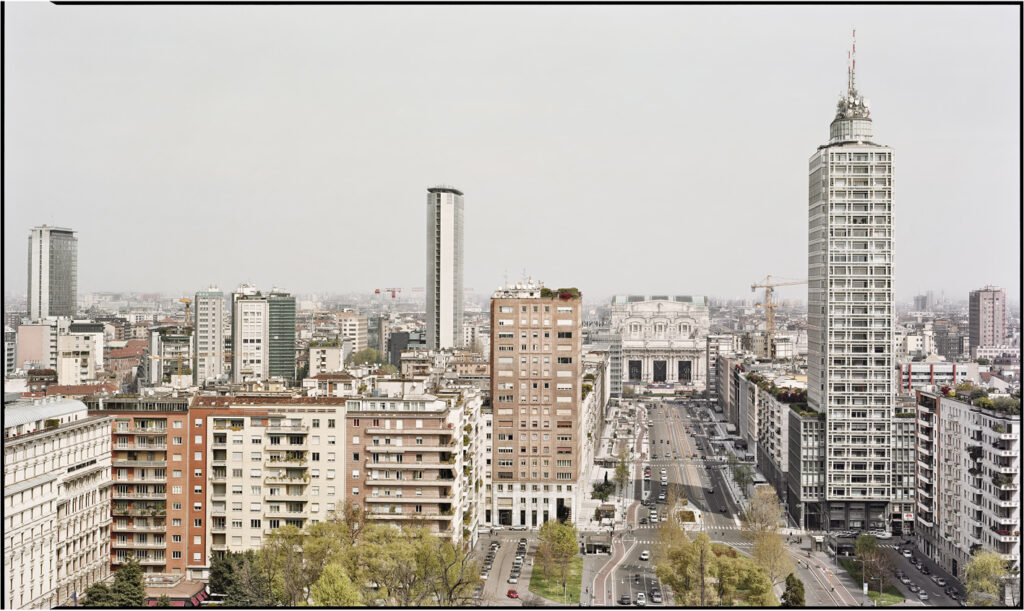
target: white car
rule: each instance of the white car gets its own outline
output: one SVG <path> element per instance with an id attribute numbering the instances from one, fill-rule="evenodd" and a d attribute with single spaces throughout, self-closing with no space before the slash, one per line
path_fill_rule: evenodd
<path id="1" fill-rule="evenodd" d="M 642 561 L 648 561 L 650 558 L 650 554 L 648 550 L 642 550 L 641 555 L 640 553 L 639 559 Z"/>
<path id="2" fill-rule="evenodd" d="M 912 554 L 911 550 L 907 549 L 902 550 L 902 555 L 906 558 L 911 558 Z"/>
<path id="3" fill-rule="evenodd" d="M 921 589 L 917 594 L 920 600 L 928 600 L 929 596 L 925 590 Z"/>
<path id="4" fill-rule="evenodd" d="M 635 602 L 636 606 L 646 606 L 646 595 L 642 592 L 637 594 Z"/>
<path id="5" fill-rule="evenodd" d="M 892 538 L 893 536 L 892 534 L 886 531 L 882 530 L 875 530 L 867 533 L 874 536 L 878 539 L 887 540 Z"/>

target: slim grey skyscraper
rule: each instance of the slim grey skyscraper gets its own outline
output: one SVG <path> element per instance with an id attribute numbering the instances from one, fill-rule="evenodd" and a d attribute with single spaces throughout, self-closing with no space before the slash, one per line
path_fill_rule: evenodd
<path id="1" fill-rule="evenodd" d="M 914 510 L 911 479 L 906 487 L 912 497 L 895 504 L 903 478 L 901 459 L 893 443 L 893 274 L 892 205 L 893 149 L 874 143 L 868 103 L 856 89 L 855 70 L 849 71 L 847 92 L 841 96 L 830 129 L 830 140 L 810 157 L 809 167 L 808 406 L 828 416 L 824 483 L 828 514 L 826 523 L 833 528 L 888 529 L 895 513 L 902 517 Z"/>
<path id="2" fill-rule="evenodd" d="M 72 229 L 44 226 L 32 228 L 28 242 L 28 303 L 29 317 L 34 320 L 51 316 L 60 316 L 73 317 L 77 312 L 77 236 Z"/>
<path id="3" fill-rule="evenodd" d="M 463 313 L 464 307 L 463 284 L 463 192 L 450 187 L 439 186 L 428 189 L 427 206 L 427 262 L 426 311 L 428 348 L 435 349 L 461 347 L 463 338 Z"/>
<path id="4" fill-rule="evenodd" d="M 976 348 L 981 347 L 993 347 L 1002 345 L 1006 343 L 1006 300 L 1005 289 L 992 286 L 987 286 L 983 289 L 971 291 L 969 295 L 969 345 L 972 358 L 976 358 Z"/>
<path id="5" fill-rule="evenodd" d="M 207 290 L 196 292 L 193 304 L 195 336 L 195 352 L 194 383 L 202 385 L 208 380 L 214 380 L 220 377 L 225 371 L 224 329 L 227 316 L 227 308 L 224 293 L 214 286 Z"/>

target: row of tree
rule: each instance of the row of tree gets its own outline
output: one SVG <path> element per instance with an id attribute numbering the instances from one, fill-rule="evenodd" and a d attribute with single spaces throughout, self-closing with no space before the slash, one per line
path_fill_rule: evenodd
<path id="1" fill-rule="evenodd" d="M 458 606 L 470 603 L 480 569 L 461 545 L 431 534 L 425 526 L 415 524 L 402 528 L 367 522 L 365 511 L 346 506 L 329 519 L 301 530 L 288 526 L 273 530 L 259 550 L 228 554 L 211 562 L 210 588 L 212 592 L 226 595 L 224 601 L 227 606 L 251 607 L 296 606 L 300 605 L 339 606 L 384 604 L 394 606 Z"/>

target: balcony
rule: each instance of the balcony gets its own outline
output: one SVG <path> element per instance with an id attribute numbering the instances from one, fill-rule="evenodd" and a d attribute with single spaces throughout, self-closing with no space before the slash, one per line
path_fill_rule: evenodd
<path id="1" fill-rule="evenodd" d="M 307 462 L 306 458 L 296 458 L 267 456 L 265 459 L 265 464 L 269 466 L 300 467 L 305 467 Z"/>
<path id="2" fill-rule="evenodd" d="M 166 524 L 135 524 L 128 526 L 118 526 L 115 521 L 111 526 L 111 532 L 163 532 L 167 529 Z"/>
<path id="3" fill-rule="evenodd" d="M 290 511 L 285 509 L 271 510 L 267 509 L 264 515 L 269 518 L 300 519 L 305 519 L 309 517 L 305 511 Z"/>
<path id="4" fill-rule="evenodd" d="M 451 435 L 455 434 L 456 430 L 453 426 L 449 426 L 441 428 L 421 428 L 399 429 L 382 428 L 375 426 L 371 426 L 366 429 L 366 435 L 380 434 L 385 435 L 409 435 L 432 434 Z"/>
<path id="5" fill-rule="evenodd" d="M 226 524 L 211 524 L 211 532 L 217 533 L 221 533 L 226 532 Z"/>
<path id="6" fill-rule="evenodd" d="M 166 549 L 166 541 L 160 542 L 149 542 L 117 541 L 116 539 L 111 542 L 111 548 L 121 548 L 144 549 Z"/>
<path id="7" fill-rule="evenodd" d="M 425 496 L 416 496 L 413 492 L 408 495 L 400 496 L 374 496 L 366 497 L 365 501 L 368 503 L 402 503 L 425 504 L 430 504 L 447 503 L 451 502 L 451 498 L 447 497 L 435 496 L 431 497 Z"/>
<path id="8" fill-rule="evenodd" d="M 152 492 L 148 493 L 126 492 L 128 493 L 119 492 L 115 489 L 112 494 L 112 498 L 116 499 L 135 500 L 166 500 L 166 492 Z"/>
<path id="9" fill-rule="evenodd" d="M 126 430 L 119 430 L 115 431 L 116 434 L 131 433 L 147 435 L 165 435 L 168 433 L 168 429 L 164 427 L 130 427 Z"/>
<path id="10" fill-rule="evenodd" d="M 111 446 L 111 451 L 166 451 L 167 447 L 166 443 L 156 444 L 119 443 Z"/>
<path id="11" fill-rule="evenodd" d="M 228 445 L 226 442 L 215 442 L 211 443 L 211 449 L 226 449 Z"/>
<path id="12" fill-rule="evenodd" d="M 211 482 L 224 482 L 227 478 L 226 471 L 214 471 L 210 474 L 209 478 Z"/>
<path id="13" fill-rule="evenodd" d="M 226 507 L 211 507 L 210 511 L 212 516 L 226 516 Z"/>
<path id="14" fill-rule="evenodd" d="M 166 467 L 166 460 L 149 460 L 133 459 L 120 458 L 112 460 L 112 467 Z"/>
<path id="15" fill-rule="evenodd" d="M 266 427 L 266 433 L 286 433 L 307 434 L 309 430 L 309 426 L 270 426 Z"/>
<path id="16" fill-rule="evenodd" d="M 991 479 L 993 485 L 1000 490 L 1007 490 L 1014 489 L 1017 487 L 1012 478 L 1001 474 L 993 475 Z"/>
<path id="17" fill-rule="evenodd" d="M 287 494 L 289 495 L 281 494 L 272 495 L 268 493 L 264 497 L 265 500 L 269 502 L 307 502 L 310 500 L 301 495 Z"/>
<path id="18" fill-rule="evenodd" d="M 227 551 L 228 547 L 225 541 L 224 543 L 215 543 L 211 544 L 211 549 L 214 551 Z"/>
<path id="19" fill-rule="evenodd" d="M 1003 543 L 1014 543 L 1020 540 L 1020 531 L 1016 530 L 1002 529 L 992 526 L 990 529 L 993 533 L 996 540 Z"/>
<path id="20" fill-rule="evenodd" d="M 161 483 L 166 483 L 167 480 L 166 477 L 160 477 L 148 476 L 145 478 L 140 478 L 120 480 L 115 479 L 114 482 L 121 482 L 131 484 Z"/>
<path id="21" fill-rule="evenodd" d="M 141 557 L 136 559 L 140 565 L 147 566 L 161 566 L 166 565 L 166 559 L 164 558 Z M 111 560 L 112 564 L 118 565 L 127 563 L 131 558 L 126 557 L 116 557 Z"/>
<path id="22" fill-rule="evenodd" d="M 308 475 L 300 476 L 276 475 L 268 475 L 264 477 L 264 483 L 282 483 L 300 485 L 304 485 L 309 483 L 309 479 Z"/>
<path id="23" fill-rule="evenodd" d="M 112 509 L 112 516 L 166 516 L 166 508 L 126 508 L 114 506 Z"/>

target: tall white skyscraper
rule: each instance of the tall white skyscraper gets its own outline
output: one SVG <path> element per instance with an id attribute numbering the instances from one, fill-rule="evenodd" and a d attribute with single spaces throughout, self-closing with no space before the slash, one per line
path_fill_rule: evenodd
<path id="1" fill-rule="evenodd" d="M 812 408 L 827 415 L 825 481 L 828 523 L 831 528 L 888 528 L 895 513 L 913 509 L 913 498 L 900 505 L 895 498 L 905 473 L 897 473 L 897 466 L 913 463 L 911 457 L 905 463 L 898 453 L 914 451 L 893 447 L 893 331 L 894 327 L 892 209 L 893 149 L 874 143 L 868 103 L 855 88 L 855 62 L 848 75 L 847 92 L 841 96 L 830 130 L 830 140 L 810 157 L 809 174 L 808 402 Z"/>
<path id="2" fill-rule="evenodd" d="M 253 380 L 264 380 L 270 378 L 270 309 L 267 297 L 251 285 L 241 285 L 233 295 L 232 306 L 232 382 L 237 383 Z"/>
<path id="3" fill-rule="evenodd" d="M 51 316 L 75 317 L 77 310 L 77 237 L 72 229 L 44 226 L 31 228 L 28 244 L 28 303 L 29 317 L 34 320 Z"/>
<path id="4" fill-rule="evenodd" d="M 224 293 L 214 286 L 204 291 L 199 291 L 195 294 L 194 307 L 195 366 L 194 373 L 194 383 L 202 386 L 206 380 L 216 379 L 224 373 L 224 334 L 227 312 Z"/>
<path id="5" fill-rule="evenodd" d="M 463 193 L 455 188 L 440 186 L 428 189 L 427 206 L 427 274 L 426 297 L 427 341 L 429 349 L 461 347 L 463 340 L 463 311 L 464 307 L 463 284 Z"/>

